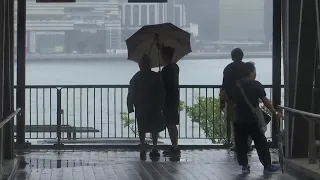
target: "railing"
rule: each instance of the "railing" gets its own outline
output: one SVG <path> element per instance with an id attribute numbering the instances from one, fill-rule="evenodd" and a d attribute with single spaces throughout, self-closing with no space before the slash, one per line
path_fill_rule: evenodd
<path id="1" fill-rule="evenodd" d="M 20 108 L 16 108 L 18 109 L 12 113 L 7 117 L 0 122 L 0 178 L 2 175 L 3 163 L 4 157 L 3 159 L 4 147 L 4 134 L 3 127 L 9 122 L 19 113 L 21 109 Z"/>
<path id="2" fill-rule="evenodd" d="M 304 118 L 308 123 L 308 158 L 309 164 L 316 164 L 317 162 L 317 144 L 315 130 L 316 124 L 317 122 L 320 126 L 320 115 L 303 111 L 282 106 L 278 106 L 286 112 L 292 113 L 294 114 L 298 114 Z M 319 159 L 319 168 L 320 166 L 320 157 Z"/>
<path id="3" fill-rule="evenodd" d="M 106 138 L 137 138 L 137 127 L 134 114 L 127 114 L 126 99 L 128 89 L 128 85 L 44 85 L 40 86 L 32 85 L 26 87 L 26 106 L 25 111 L 26 123 L 26 139 L 57 139 L 59 143 L 61 140 L 80 139 L 94 139 L 96 140 Z M 181 101 L 179 135 L 179 139 L 194 139 L 211 140 L 215 143 L 221 144 L 229 142 L 230 138 L 227 132 L 227 123 L 224 117 L 225 115 L 220 106 L 219 94 L 221 85 L 180 85 L 180 97 Z M 160 138 L 167 138 L 169 134 L 165 131 L 160 133 Z M 266 85 L 265 87 L 268 95 L 271 95 L 271 85 Z M 266 134 L 270 136 L 270 132 Z"/>

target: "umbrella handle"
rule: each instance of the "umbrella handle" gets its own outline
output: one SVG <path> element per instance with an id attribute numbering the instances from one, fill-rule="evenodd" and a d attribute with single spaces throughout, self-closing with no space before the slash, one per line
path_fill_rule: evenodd
<path id="1" fill-rule="evenodd" d="M 149 56 L 150 56 L 153 45 L 154 47 L 155 41 L 156 40 L 154 40 L 150 47 L 149 52 Z"/>
<path id="2" fill-rule="evenodd" d="M 151 46 L 150 47 L 149 52 L 149 56 L 150 56 L 152 48 L 158 41 L 158 37 L 159 39 L 158 34 L 155 35 L 156 37 L 153 42 Z M 160 65 L 161 64 L 160 61 L 160 49 L 158 49 L 158 69 L 159 67 L 158 72 L 162 71 L 161 70 Z"/>

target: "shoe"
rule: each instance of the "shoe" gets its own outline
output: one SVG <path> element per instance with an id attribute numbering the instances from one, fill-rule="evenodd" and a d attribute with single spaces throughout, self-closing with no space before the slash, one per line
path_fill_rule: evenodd
<path id="1" fill-rule="evenodd" d="M 242 173 L 250 173 L 250 166 L 246 165 L 248 166 L 243 166 L 242 169 Z"/>
<path id="2" fill-rule="evenodd" d="M 273 164 L 269 165 L 270 166 L 265 167 L 263 172 L 266 174 L 270 174 L 279 172 L 281 168 L 279 166 L 271 165 Z"/>
<path id="3" fill-rule="evenodd" d="M 144 161 L 145 159 L 146 161 L 146 150 L 140 150 L 140 160 Z"/>
<path id="4" fill-rule="evenodd" d="M 170 147 L 169 149 L 164 151 L 163 154 L 165 157 L 180 157 L 181 156 L 181 152 L 179 148 L 177 149 L 172 148 L 174 147 Z"/>
<path id="5" fill-rule="evenodd" d="M 163 154 L 165 156 L 169 156 L 169 155 L 172 150 L 171 151 L 172 147 L 168 148 L 167 150 L 163 151 L 162 155 Z"/>
<path id="6" fill-rule="evenodd" d="M 157 149 L 153 149 L 150 153 L 150 155 L 149 153 L 150 158 L 159 158 L 160 156 L 159 150 Z"/>
<path id="7" fill-rule="evenodd" d="M 230 149 L 230 151 L 236 151 L 236 147 L 234 146 L 233 145 Z"/>

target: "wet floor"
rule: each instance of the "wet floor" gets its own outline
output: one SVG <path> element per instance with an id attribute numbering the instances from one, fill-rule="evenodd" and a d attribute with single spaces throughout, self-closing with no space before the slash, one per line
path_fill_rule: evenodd
<path id="1" fill-rule="evenodd" d="M 181 159 L 171 159 L 162 157 L 157 161 L 148 160 L 144 161 L 139 161 L 139 152 L 133 151 L 123 151 L 119 150 L 115 151 L 102 150 L 96 151 L 43 151 L 42 150 L 20 154 L 20 159 L 25 160 L 26 163 L 21 163 L 14 177 L 15 180 L 70 180 L 74 179 L 79 180 L 167 180 L 249 180 L 253 179 L 278 180 L 296 180 L 298 179 L 307 180 L 306 178 L 285 174 L 264 175 L 262 166 L 259 162 L 256 152 L 249 154 L 251 173 L 247 175 L 242 175 L 241 169 L 237 164 L 234 154 L 226 150 L 198 150 L 182 151 L 182 155 Z"/>

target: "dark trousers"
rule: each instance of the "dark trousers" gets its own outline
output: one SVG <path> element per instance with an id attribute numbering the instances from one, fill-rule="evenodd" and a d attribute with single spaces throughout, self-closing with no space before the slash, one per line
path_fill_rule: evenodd
<path id="1" fill-rule="evenodd" d="M 248 165 L 248 159 L 247 155 L 248 151 L 248 145 L 247 141 L 249 136 L 252 137 L 253 140 L 257 150 L 260 161 L 265 167 L 271 164 L 271 159 L 269 149 L 265 135 L 260 131 L 260 129 L 257 124 L 234 124 L 235 141 L 237 158 L 239 165 L 244 166 Z"/>

